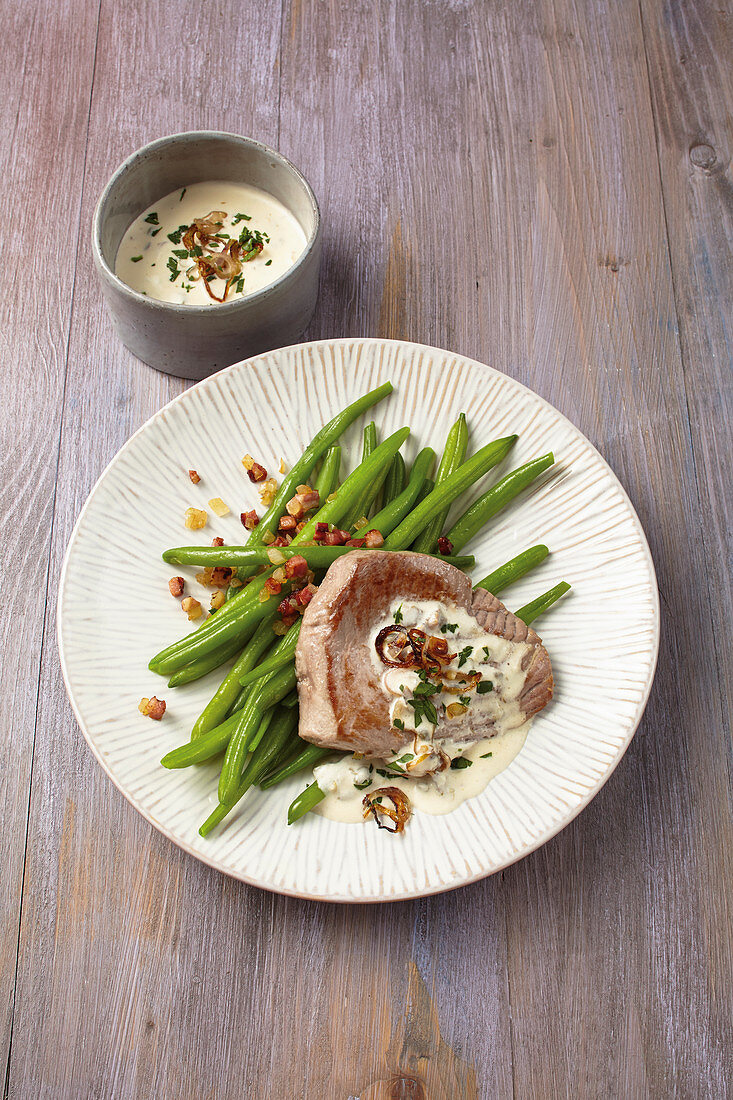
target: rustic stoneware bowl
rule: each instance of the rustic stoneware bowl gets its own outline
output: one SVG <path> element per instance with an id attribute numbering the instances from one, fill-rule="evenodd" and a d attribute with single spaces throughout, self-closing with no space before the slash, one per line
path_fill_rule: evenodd
<path id="1" fill-rule="evenodd" d="M 92 249 L 103 295 L 119 338 L 134 355 L 162 372 L 199 380 L 230 364 L 275 347 L 295 343 L 310 321 L 316 304 L 321 250 L 320 214 L 314 192 L 297 168 L 280 154 L 255 140 L 223 132 L 201 131 L 171 135 L 148 144 L 129 157 L 113 175 L 100 198 L 93 218 Z M 306 247 L 296 263 L 274 283 L 249 295 L 218 306 L 180 305 L 159 301 L 134 291 L 114 274 L 115 257 L 124 233 L 135 218 L 159 198 L 182 186 L 218 179 L 253 185 L 278 198 L 298 220 L 306 236 Z"/>

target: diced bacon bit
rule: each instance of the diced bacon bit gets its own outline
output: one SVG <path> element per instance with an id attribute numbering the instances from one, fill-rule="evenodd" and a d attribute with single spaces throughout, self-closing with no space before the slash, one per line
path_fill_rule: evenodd
<path id="1" fill-rule="evenodd" d="M 352 548 L 362 548 L 365 546 L 366 540 L 365 538 L 350 538 L 345 545 Z"/>
<path id="2" fill-rule="evenodd" d="M 274 540 L 272 544 L 273 547 L 284 547 L 289 545 L 292 540 L 292 536 L 288 534 L 282 534 L 277 536 Z"/>
<path id="3" fill-rule="evenodd" d="M 353 525 L 356 530 L 360 530 L 367 525 L 368 521 L 366 516 L 361 516 Z"/>
<path id="4" fill-rule="evenodd" d="M 271 504 L 275 496 L 277 489 L 277 484 L 274 478 L 269 478 L 264 483 L 259 491 L 262 503 L 266 508 Z"/>
<path id="5" fill-rule="evenodd" d="M 286 560 L 284 555 L 280 551 L 280 550 L 273 547 L 267 550 L 267 556 L 271 564 L 276 565 L 282 565 Z"/>
<path id="6" fill-rule="evenodd" d="M 299 520 L 308 513 L 319 506 L 320 502 L 320 498 L 318 492 L 307 487 L 299 487 L 299 489 L 307 489 L 307 491 L 298 491 L 294 497 L 286 503 L 286 509 L 289 514 Z"/>
<path id="7" fill-rule="evenodd" d="M 285 458 L 281 458 L 279 469 L 280 474 L 286 474 L 288 471 L 288 467 L 284 459 Z"/>
<path id="8" fill-rule="evenodd" d="M 199 483 L 201 480 L 200 476 L 195 469 L 189 469 L 188 474 L 191 482 L 195 484 Z"/>
<path id="9" fill-rule="evenodd" d="M 251 482 L 255 483 L 264 482 L 267 478 L 267 471 L 265 467 L 255 461 L 252 466 L 248 471 L 248 476 Z"/>
<path id="10" fill-rule="evenodd" d="M 306 526 L 307 521 L 303 520 L 296 525 L 296 533 L 300 533 Z"/>
<path id="11" fill-rule="evenodd" d="M 282 600 L 278 607 L 278 612 L 283 619 L 291 619 L 297 614 L 298 608 L 296 597 L 291 595 Z"/>
<path id="12" fill-rule="evenodd" d="M 241 513 L 241 521 L 244 527 L 248 530 L 253 530 L 260 523 L 260 518 L 255 509 L 249 510 L 251 511 Z"/>
<path id="13" fill-rule="evenodd" d="M 306 607 L 310 602 L 317 590 L 315 585 L 311 584 L 301 589 L 295 594 L 295 598 L 300 607 Z"/>
<path id="14" fill-rule="evenodd" d="M 166 709 L 166 702 L 154 696 L 150 698 L 143 697 L 140 702 L 138 709 L 145 716 L 158 721 L 162 719 Z"/>
<path id="15" fill-rule="evenodd" d="M 224 546 L 224 538 L 217 536 L 212 539 L 211 546 Z"/>
<path id="16" fill-rule="evenodd" d="M 209 506 L 217 516 L 221 517 L 229 513 L 230 511 L 229 507 L 225 504 L 221 498 L 213 498 L 208 501 Z"/>
<path id="17" fill-rule="evenodd" d="M 275 541 L 275 536 L 272 532 L 268 530 L 263 536 L 263 544 L 267 546 L 272 545 Z"/>
<path id="18" fill-rule="evenodd" d="M 308 564 L 306 559 L 300 555 L 295 555 L 287 560 L 285 567 L 286 578 L 290 579 L 296 577 L 304 577 L 308 570 Z"/>
<path id="19" fill-rule="evenodd" d="M 183 611 L 186 612 L 190 621 L 198 619 L 202 613 L 202 607 L 199 601 L 194 598 L 189 596 L 183 600 L 181 606 Z"/>
<path id="20" fill-rule="evenodd" d="M 222 607 L 226 600 L 225 593 L 220 589 L 213 594 L 211 598 L 210 606 L 213 611 L 217 610 Z"/>
<path id="21" fill-rule="evenodd" d="M 382 546 L 384 542 L 384 539 L 381 533 L 377 529 L 369 530 L 364 537 L 365 545 L 369 548 L 376 548 Z"/>
<path id="22" fill-rule="evenodd" d="M 210 580 L 210 585 L 219 588 L 224 588 L 229 587 L 233 573 L 232 567 L 221 566 L 213 568 Z"/>
<path id="23" fill-rule="evenodd" d="M 169 589 L 172 596 L 176 598 L 181 597 L 183 594 L 185 582 L 183 577 L 178 576 L 170 579 L 169 582 Z"/>
<path id="24" fill-rule="evenodd" d="M 317 522 L 315 525 L 314 542 L 323 542 L 328 534 L 328 524 L 325 522 Z"/>
<path id="25" fill-rule="evenodd" d="M 449 539 L 443 535 L 438 538 L 438 550 L 440 554 L 448 556 L 452 554 L 453 550 L 453 545 Z"/>
<path id="26" fill-rule="evenodd" d="M 200 529 L 206 526 L 208 517 L 206 511 L 190 507 L 185 511 L 184 524 L 187 529 L 193 530 Z"/>
<path id="27" fill-rule="evenodd" d="M 273 572 L 272 579 L 282 585 L 287 579 L 285 568 L 282 565 Z"/>
<path id="28" fill-rule="evenodd" d="M 351 538 L 350 533 L 336 528 L 333 528 L 326 536 L 324 540 L 323 540 L 326 545 L 345 545 Z"/>
<path id="29" fill-rule="evenodd" d="M 273 577 L 268 578 L 263 587 L 263 591 L 266 591 L 268 594 L 267 598 L 272 595 L 278 595 L 281 591 L 282 587 L 282 583 Z"/>
<path id="30" fill-rule="evenodd" d="M 284 515 L 279 522 L 279 530 L 284 532 L 289 531 L 293 531 L 296 529 L 297 523 L 296 519 L 290 515 Z"/>

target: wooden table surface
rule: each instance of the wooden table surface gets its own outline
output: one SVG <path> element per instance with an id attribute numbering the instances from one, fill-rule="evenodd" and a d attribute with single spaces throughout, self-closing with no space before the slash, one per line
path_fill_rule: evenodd
<path id="1" fill-rule="evenodd" d="M 731 1081 L 731 900 L 729 556 L 731 373 L 731 54 L 726 0 L 246 0 L 38 0 L 4 1 L 0 112 L 4 160 L 2 296 L 2 742 L 0 746 L 0 1054 L 6 1097 L 231 1100 L 248 1097 L 348 1099 L 725 1097 Z M 93 206 L 110 173 L 135 147 L 164 134 L 200 127 L 253 135 L 293 158 L 313 184 L 323 208 L 325 249 L 319 305 L 305 338 L 376 335 L 439 345 L 492 364 L 548 398 L 594 442 L 625 486 L 645 527 L 658 573 L 662 610 L 660 662 L 645 717 L 619 769 L 582 816 L 539 851 L 483 883 L 424 900 L 366 908 L 316 904 L 275 896 L 228 879 L 185 855 L 140 818 L 97 766 L 73 718 L 60 675 L 54 627 L 60 563 L 76 517 L 97 476 L 134 430 L 186 385 L 137 362 L 115 339 L 92 270 L 89 236 Z"/>

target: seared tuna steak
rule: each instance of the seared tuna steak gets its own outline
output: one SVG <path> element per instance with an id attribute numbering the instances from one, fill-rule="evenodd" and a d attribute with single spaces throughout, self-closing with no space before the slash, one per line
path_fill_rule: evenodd
<path id="1" fill-rule="evenodd" d="M 333 564 L 304 614 L 296 655 L 300 709 L 300 737 L 319 745 L 366 754 L 370 757 L 389 758 L 414 739 L 461 742 L 476 741 L 525 722 L 546 705 L 552 695 L 552 673 L 549 658 L 537 634 L 509 612 L 497 598 L 482 590 L 473 591 L 468 576 L 449 564 L 417 553 L 362 550 L 346 555 Z"/>

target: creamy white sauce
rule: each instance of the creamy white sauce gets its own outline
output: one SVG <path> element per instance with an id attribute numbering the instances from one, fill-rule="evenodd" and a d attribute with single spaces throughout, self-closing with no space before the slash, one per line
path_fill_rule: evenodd
<path id="1" fill-rule="evenodd" d="M 326 795 L 313 811 L 330 819 L 347 823 L 363 822 L 363 797 L 383 786 L 395 786 L 407 793 L 413 810 L 433 815 L 450 813 L 467 800 L 481 793 L 492 779 L 506 768 L 517 755 L 524 744 L 531 721 L 501 734 L 463 747 L 463 756 L 472 762 L 470 766 L 459 770 L 451 767 L 430 777 L 408 779 L 395 776 L 385 777 L 377 773 L 377 767 L 385 770 L 381 762 L 357 760 L 350 754 L 336 761 L 314 767 L 314 778 Z M 369 778 L 371 783 L 362 789 L 355 787 L 354 782 L 362 783 Z"/>
<path id="2" fill-rule="evenodd" d="M 271 284 L 292 267 L 306 247 L 305 233 L 297 220 L 278 199 L 257 188 L 228 181 L 210 181 L 190 185 L 175 191 L 151 205 L 129 227 L 121 241 L 115 261 L 115 274 L 133 290 L 159 300 L 179 304 L 217 306 L 207 293 L 202 278 L 194 280 L 185 276 L 195 261 L 174 253 L 186 251 L 181 241 L 173 241 L 168 237 L 215 210 L 225 211 L 228 216 L 220 232 L 237 239 L 245 227 L 269 237 L 259 255 L 243 264 L 241 290 L 234 284 L 227 295 L 227 302 L 246 296 Z M 210 285 L 219 298 L 226 283 L 217 277 Z M 173 279 L 169 260 L 180 273 Z M 234 224 L 237 214 L 247 215 L 249 220 L 241 219 Z"/>
<path id="3" fill-rule="evenodd" d="M 433 601 L 395 601 L 385 622 L 377 624 L 374 634 L 397 617 L 401 628 L 416 627 L 447 640 L 453 659 L 443 665 L 443 678 L 456 676 L 455 684 L 473 672 L 480 672 L 482 684 L 492 683 L 491 690 L 480 692 L 471 687 L 457 694 L 441 691 L 428 697 L 435 708 L 436 724 L 409 704 L 421 680 L 416 671 L 385 666 L 373 648 L 373 661 L 385 693 L 390 697 L 390 721 L 402 723 L 408 743 L 387 762 L 368 760 L 351 754 L 314 768 L 314 777 L 325 796 L 315 811 L 323 816 L 344 822 L 363 821 L 363 797 L 383 786 L 396 786 L 407 794 L 414 810 L 431 814 L 446 814 L 482 791 L 491 780 L 508 766 L 524 745 L 529 725 L 518 702 L 525 679 L 521 664 L 530 646 L 486 633 L 467 610 Z M 468 709 L 455 719 L 448 718 L 445 708 L 463 698 Z M 441 771 L 434 771 L 443 752 L 455 763 Z M 413 775 L 393 775 L 390 766 L 395 764 Z M 455 739 L 451 735 L 451 721 L 456 722 Z M 473 721 L 480 732 L 473 735 Z M 460 758 L 469 763 L 455 766 Z"/>

